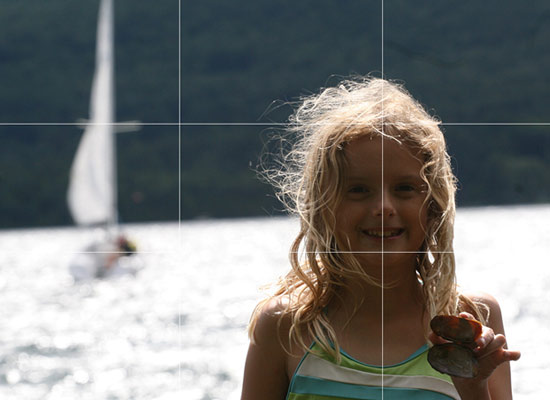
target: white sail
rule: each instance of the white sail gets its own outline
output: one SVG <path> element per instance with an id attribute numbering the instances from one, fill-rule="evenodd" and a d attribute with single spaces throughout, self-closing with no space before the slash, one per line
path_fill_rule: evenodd
<path id="1" fill-rule="evenodd" d="M 115 115 L 114 80 L 114 56 L 113 7 L 112 0 L 101 0 L 98 21 L 95 73 L 93 78 L 90 109 L 90 120 L 83 134 L 72 165 L 68 193 L 68 203 L 70 211 L 75 222 L 80 225 L 103 224 L 114 225 L 117 221 L 117 198 L 115 145 L 113 124 Z"/>

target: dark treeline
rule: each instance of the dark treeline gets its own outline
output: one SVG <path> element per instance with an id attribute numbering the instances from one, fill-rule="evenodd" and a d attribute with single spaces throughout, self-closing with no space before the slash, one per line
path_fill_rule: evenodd
<path id="1" fill-rule="evenodd" d="M 550 121 L 550 3 L 535 0 L 527 7 L 511 0 L 479 2 L 386 0 L 382 27 L 380 1 L 354 0 L 281 0 L 265 2 L 208 0 L 181 3 L 181 75 L 178 31 L 178 1 L 134 2 L 117 0 L 115 5 L 117 108 L 117 121 L 140 120 L 146 124 L 140 132 L 118 134 L 119 209 L 124 222 L 188 219 L 199 217 L 229 217 L 276 214 L 281 210 L 270 189 L 257 178 L 256 169 L 263 150 L 277 130 L 275 123 L 285 122 L 297 97 L 337 83 L 340 77 L 370 73 L 401 81 L 426 108 L 442 120 L 459 185 L 458 206 L 550 202 L 550 127 L 543 124 Z M 69 169 L 81 134 L 79 128 L 68 124 L 88 116 L 89 95 L 93 71 L 98 1 L 42 0 L 19 2 L 0 0 L 0 138 L 0 227 L 64 225 L 71 223 L 65 200 Z"/>

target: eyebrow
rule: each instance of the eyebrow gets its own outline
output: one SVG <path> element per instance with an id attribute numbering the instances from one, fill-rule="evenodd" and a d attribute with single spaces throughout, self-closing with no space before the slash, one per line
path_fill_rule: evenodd
<path id="1" fill-rule="evenodd" d="M 395 178 L 398 180 L 422 180 L 422 179 L 420 175 L 409 174 L 407 175 L 402 175 Z M 350 181 L 363 181 L 367 180 L 372 179 L 372 177 L 366 176 L 349 176 L 345 178 Z M 380 176 L 375 177 L 380 179 Z"/>
<path id="2" fill-rule="evenodd" d="M 407 175 L 399 176 L 398 179 L 407 180 L 415 180 L 419 179 L 422 180 L 421 176 L 419 175 L 415 175 L 409 174 L 411 175 Z"/>

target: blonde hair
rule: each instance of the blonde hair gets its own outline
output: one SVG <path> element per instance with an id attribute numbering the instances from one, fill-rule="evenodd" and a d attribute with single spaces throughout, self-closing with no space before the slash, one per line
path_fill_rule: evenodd
<path id="1" fill-rule="evenodd" d="M 340 359 L 336 336 L 323 310 L 350 279 L 359 279 L 373 285 L 382 285 L 366 274 L 355 257 L 339 248 L 334 233 L 335 216 L 333 212 L 340 201 L 345 163 L 343 151 L 345 144 L 355 139 L 374 134 L 398 140 L 423 156 L 421 176 L 428 188 L 425 201 L 428 212 L 428 223 L 425 240 L 417 258 L 417 275 L 421 281 L 426 312 L 432 317 L 438 314 L 457 314 L 465 304 L 472 310 L 477 318 L 484 319 L 477 304 L 458 294 L 455 275 L 455 261 L 452 247 L 455 204 L 456 181 L 452 172 L 443 134 L 439 126 L 440 122 L 429 115 L 419 103 L 400 85 L 386 80 L 367 77 L 356 77 L 302 99 L 300 106 L 290 118 L 287 128 L 288 134 L 295 137 L 290 151 L 281 155 L 275 168 L 266 169 L 265 175 L 278 189 L 278 196 L 289 211 L 300 218 L 300 230 L 291 247 L 290 254 L 291 271 L 277 283 L 276 293 L 259 303 L 252 316 L 249 331 L 252 340 L 258 317 L 272 298 L 284 300 L 280 316 L 290 318 L 289 343 L 295 343 L 307 351 L 311 343 L 306 343 L 304 337 L 314 338 L 324 351 Z"/>

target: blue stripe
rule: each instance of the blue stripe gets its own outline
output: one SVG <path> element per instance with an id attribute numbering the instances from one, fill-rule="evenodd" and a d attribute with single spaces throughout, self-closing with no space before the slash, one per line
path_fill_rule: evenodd
<path id="1" fill-rule="evenodd" d="M 427 390 L 403 388 L 392 388 L 388 387 L 384 388 L 359 385 L 330 381 L 318 378 L 295 375 L 292 384 L 290 388 L 289 393 L 318 395 L 323 396 L 332 396 L 341 399 L 372 400 L 382 399 L 382 391 L 385 400 L 398 400 L 402 399 L 423 400 L 448 400 L 453 398 L 443 394 Z"/>
<path id="2" fill-rule="evenodd" d="M 306 351 L 295 370 L 291 379 L 285 400 L 288 400 L 291 393 L 291 388 L 294 387 L 296 378 L 299 376 L 297 372 L 300 368 L 300 367 L 305 360 L 309 353 L 310 352 Z M 313 341 L 309 348 L 311 350 L 315 345 L 315 341 Z"/>
<path id="3" fill-rule="evenodd" d="M 361 365 L 375 368 L 384 369 L 395 367 L 402 365 L 412 360 L 424 352 L 428 350 L 428 345 L 424 344 L 406 359 L 402 361 L 395 364 L 389 365 L 383 367 L 378 365 L 368 364 L 362 362 L 356 359 L 350 355 L 344 350 L 340 348 L 340 353 L 344 355 L 351 360 Z"/>

